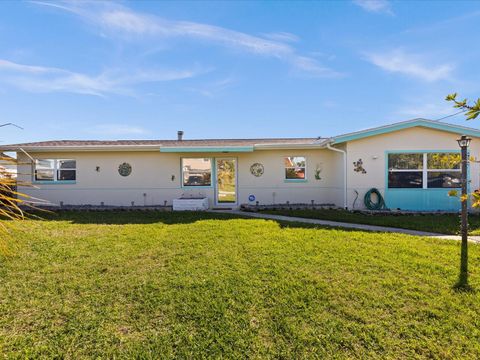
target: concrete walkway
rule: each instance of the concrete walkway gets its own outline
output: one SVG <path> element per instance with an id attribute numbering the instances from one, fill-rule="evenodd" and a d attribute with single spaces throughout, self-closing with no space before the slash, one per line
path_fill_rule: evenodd
<path id="1" fill-rule="evenodd" d="M 295 222 L 319 225 L 323 226 L 356 229 L 366 231 L 400 233 L 417 236 L 428 237 L 432 237 L 440 239 L 455 240 L 461 240 L 461 236 L 451 235 L 447 235 L 429 232 L 398 228 L 389 227 L 363 224 L 341 222 L 326 220 L 314 219 L 276 215 L 253 212 L 247 212 L 235 210 L 223 211 L 219 210 L 215 210 L 211 212 L 221 212 L 250 217 L 255 218 L 274 220 L 289 222 Z M 480 243 L 480 236 L 470 236 L 469 241 L 477 243 Z"/>

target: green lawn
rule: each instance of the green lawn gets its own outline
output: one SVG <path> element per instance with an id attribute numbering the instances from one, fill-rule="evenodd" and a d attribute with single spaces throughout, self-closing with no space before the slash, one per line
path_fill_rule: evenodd
<path id="1" fill-rule="evenodd" d="M 415 214 L 401 215 L 397 214 L 387 215 L 371 215 L 341 210 L 313 210 L 267 210 L 262 212 L 270 214 L 309 218 L 354 223 L 394 227 L 446 234 L 455 235 L 460 233 L 460 219 L 458 214 L 445 214 L 431 215 Z M 469 215 L 469 227 L 471 235 L 480 235 L 480 215 Z"/>
<path id="2" fill-rule="evenodd" d="M 480 292 L 457 293 L 451 288 L 456 281 L 459 258 L 459 243 L 401 235 L 314 228 L 295 224 L 287 226 L 273 221 L 235 218 L 227 215 L 148 212 L 62 213 L 47 221 L 28 221 L 13 231 L 14 241 L 9 244 L 11 255 L 0 257 L 0 353 L 6 358 L 232 358 L 392 358 L 457 358 L 472 359 L 480 357 Z M 475 289 L 480 289 L 480 247 L 472 244 L 470 248 L 471 280 Z"/>

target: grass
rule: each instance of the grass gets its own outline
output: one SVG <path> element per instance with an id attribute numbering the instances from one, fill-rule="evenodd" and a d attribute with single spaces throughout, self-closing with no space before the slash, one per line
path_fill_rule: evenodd
<path id="1" fill-rule="evenodd" d="M 316 210 L 312 209 L 310 210 L 271 210 L 261 211 L 270 214 L 327 220 L 343 222 L 393 227 L 438 233 L 452 235 L 456 235 L 460 233 L 460 219 L 458 214 L 429 214 L 387 215 L 383 214 L 379 215 L 372 215 L 353 212 L 342 210 Z M 472 235 L 480 235 L 480 215 L 469 215 L 469 233 Z"/>
<path id="2" fill-rule="evenodd" d="M 480 358 L 480 294 L 476 292 L 456 292 L 452 288 L 457 279 L 459 258 L 459 243 L 400 235 L 324 229 L 257 219 L 245 219 L 219 214 L 140 212 L 86 212 L 82 213 L 62 213 L 43 221 L 26 221 L 13 232 L 15 240 L 10 246 L 13 255 L 0 257 L 0 353 L 6 358 L 199 358 L 433 358 Z M 472 244 L 470 248 L 471 279 L 474 289 L 480 288 L 480 247 Z"/>

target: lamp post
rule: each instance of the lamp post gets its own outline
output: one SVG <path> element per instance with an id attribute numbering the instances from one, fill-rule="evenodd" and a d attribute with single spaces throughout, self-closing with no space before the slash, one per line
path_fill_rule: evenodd
<path id="1" fill-rule="evenodd" d="M 459 282 L 459 287 L 468 287 L 468 209 L 467 178 L 467 169 L 468 165 L 467 152 L 471 139 L 464 135 L 463 135 L 457 141 L 461 149 L 461 221 L 461 260 Z"/>

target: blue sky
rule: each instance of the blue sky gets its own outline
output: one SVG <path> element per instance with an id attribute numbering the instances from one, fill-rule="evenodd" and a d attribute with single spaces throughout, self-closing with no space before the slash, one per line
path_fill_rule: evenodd
<path id="1" fill-rule="evenodd" d="M 219 2 L 153 2 L 51 2 L 43 1 L 1 2 L 0 11 L 0 122 L 14 122 L 25 129 L 2 128 L 1 140 L 5 143 L 55 139 L 174 139 L 177 130 L 185 130 L 185 138 L 217 138 L 329 136 L 417 117 L 436 119 L 456 112 L 443 98 L 450 92 L 458 92 L 463 97 L 476 98 L 480 96 L 480 48 L 476 46 L 480 33 L 480 1 L 402 1 L 370 0 L 310 2 Z M 452 123 L 480 127 L 479 120 L 467 123 L 461 115 L 447 119 Z"/>

